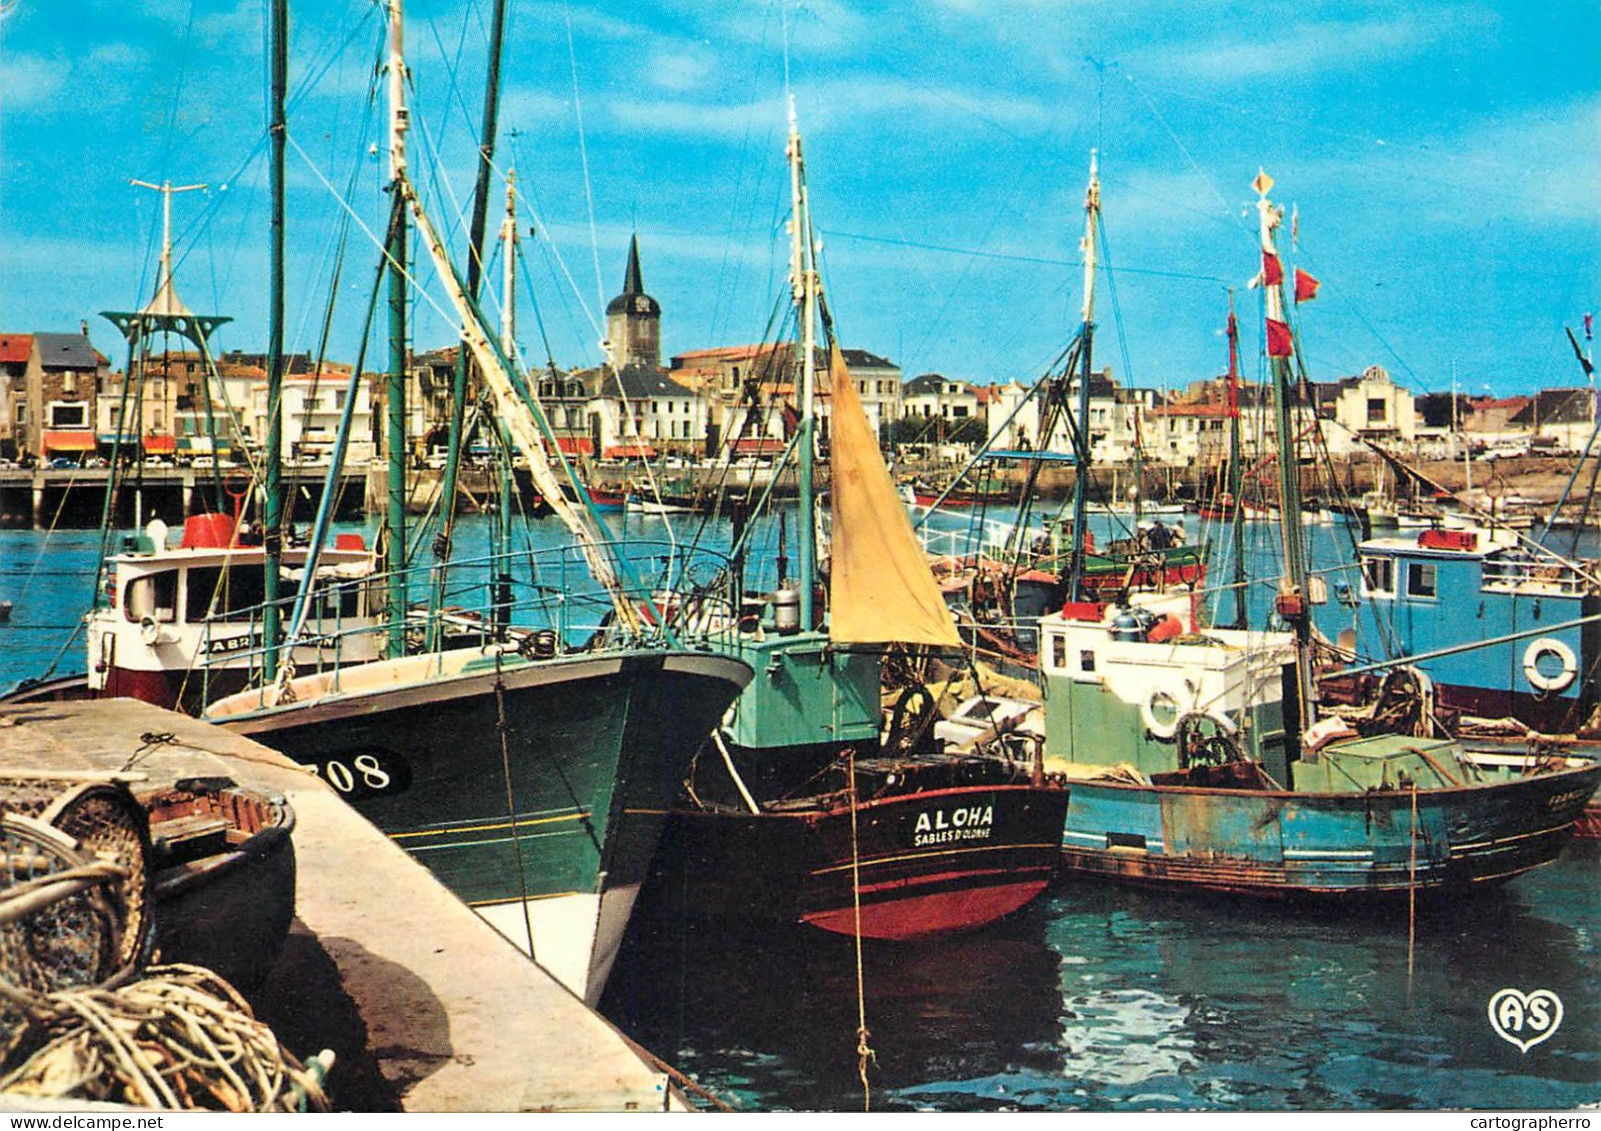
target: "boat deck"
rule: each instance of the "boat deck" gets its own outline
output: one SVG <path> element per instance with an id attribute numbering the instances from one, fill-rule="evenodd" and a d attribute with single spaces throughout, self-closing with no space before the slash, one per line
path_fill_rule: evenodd
<path id="1" fill-rule="evenodd" d="M 297 815 L 293 840 L 299 869 L 295 924 L 274 971 L 250 1000 L 290 1049 L 302 1057 L 330 1047 L 339 1057 L 328 1082 L 336 1107 L 360 1110 L 453 1111 L 658 1111 L 682 1105 L 663 1070 L 648 1064 L 644 1053 L 504 939 L 315 777 L 271 750 L 209 724 L 129 699 L 0 706 L 0 769 L 143 773 L 154 783 L 224 774 L 245 787 L 284 794 Z"/>

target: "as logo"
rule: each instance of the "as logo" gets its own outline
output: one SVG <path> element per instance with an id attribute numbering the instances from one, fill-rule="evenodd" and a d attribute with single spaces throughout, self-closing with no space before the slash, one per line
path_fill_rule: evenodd
<path id="1" fill-rule="evenodd" d="M 1488 1002 L 1488 1014 L 1491 1026 L 1498 1035 L 1526 1054 L 1530 1048 L 1550 1038 L 1560 1025 L 1563 1017 L 1563 1006 L 1559 997 L 1551 990 L 1539 989 L 1526 994 L 1516 989 L 1506 988 L 1496 992 Z"/>

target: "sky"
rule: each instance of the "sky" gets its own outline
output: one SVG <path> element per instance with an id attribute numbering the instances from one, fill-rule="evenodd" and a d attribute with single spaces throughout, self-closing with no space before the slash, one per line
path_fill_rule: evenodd
<path id="1" fill-rule="evenodd" d="M 797 108 L 828 295 L 843 344 L 888 357 L 904 370 L 981 383 L 1038 378 L 1062 352 L 1081 320 L 1083 201 L 1091 150 L 1099 152 L 1106 256 L 1096 282 L 1096 362 L 1128 384 L 1177 389 L 1225 370 L 1228 288 L 1240 309 L 1246 377 L 1258 375 L 1261 333 L 1252 178 L 1265 167 L 1301 238 L 1283 256 L 1322 280 L 1319 297 L 1296 312 L 1311 377 L 1329 381 L 1379 364 L 1412 390 L 1512 394 L 1583 382 L 1563 328 L 1579 331 L 1601 290 L 1601 7 L 1592 0 L 1442 0 L 1249 3 L 1238 0 L 742 0 L 511 0 L 496 166 L 516 169 L 523 240 L 517 342 L 528 364 L 591 365 L 599 361 L 605 302 L 621 289 L 630 234 L 639 234 L 645 287 L 661 303 L 664 354 L 763 340 L 787 292 L 786 88 Z M 215 349 L 265 349 L 268 265 L 266 0 L 0 0 L 0 331 L 74 330 L 86 318 L 95 345 L 121 365 L 126 349 L 99 311 L 141 307 L 156 286 L 160 197 L 129 179 L 209 187 L 173 197 L 177 289 L 193 311 L 231 316 Z M 368 101 L 383 15 L 369 0 L 291 3 L 287 347 L 314 352 L 326 317 L 332 358 L 355 360 L 386 210 L 382 103 Z M 406 43 L 414 93 L 411 163 L 429 206 L 463 259 L 486 67 L 490 0 L 409 0 Z M 438 278 L 419 266 L 413 344 L 426 350 L 454 340 Z M 369 368 L 384 358 L 382 326 L 373 332 Z"/>

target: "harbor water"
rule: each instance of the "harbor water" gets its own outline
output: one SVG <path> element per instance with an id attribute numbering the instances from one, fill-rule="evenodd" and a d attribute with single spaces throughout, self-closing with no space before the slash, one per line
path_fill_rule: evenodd
<path id="1" fill-rule="evenodd" d="M 620 1028 L 717 1095 L 744 1110 L 861 1110 L 858 1045 L 859 1009 L 872 1053 L 867 1073 L 874 1110 L 1084 1110 L 1103 1111 L 1573 1108 L 1601 1103 L 1601 851 L 1590 841 L 1576 845 L 1559 862 L 1470 901 L 1418 905 L 1412 946 L 1406 904 L 1361 911 L 1148 893 L 1064 878 L 1023 912 L 981 931 L 920 944 L 865 943 L 860 981 L 852 940 L 797 927 L 752 935 L 666 917 L 646 898 L 602 1007 Z M 0 626 L 0 686 L 45 673 L 83 670 L 83 643 L 71 634 L 90 599 L 101 542 L 99 531 L 0 531 L 0 599 L 14 602 L 11 624 Z M 1502 990 L 1547 991 L 1562 1002 L 1560 1025 L 1526 1051 L 1498 1034 L 1489 1017 L 1490 998 Z M 1278 567 L 1269 526 L 1260 524 L 1246 550 L 1252 607 L 1265 608 Z M 1317 563 L 1331 568 L 1349 557 L 1350 534 L 1337 525 L 1309 527 Z M 1333 597 L 1319 617 L 1326 632 L 1361 624 L 1362 609 Z M 468 556 L 488 544 L 488 521 L 472 518 L 459 527 L 458 546 Z M 661 520 L 628 518 L 629 534 L 663 538 Z M 533 526 L 535 542 L 558 545 L 561 532 L 549 521 Z M 720 524 L 703 532 L 706 546 L 726 548 L 729 534 Z M 1212 580 L 1222 582 L 1233 567 L 1213 555 Z M 753 565 L 777 552 L 770 539 L 753 549 Z M 681 542 L 696 537 L 690 518 L 675 531 Z M 939 521 L 953 535 L 969 521 L 958 517 Z M 1097 538 L 1117 533 L 1103 516 Z"/>

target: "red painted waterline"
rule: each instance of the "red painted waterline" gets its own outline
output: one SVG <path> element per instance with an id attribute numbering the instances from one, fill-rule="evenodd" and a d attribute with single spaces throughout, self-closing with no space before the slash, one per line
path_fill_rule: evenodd
<path id="1" fill-rule="evenodd" d="M 1048 885 L 1043 878 L 1038 882 L 993 886 L 972 890 L 940 893 L 863 906 L 861 910 L 861 936 L 868 938 L 898 941 L 913 940 L 945 932 L 971 929 L 988 924 L 1023 907 Z M 853 935 L 857 932 L 854 907 L 804 914 L 802 922 L 838 934 Z"/>

